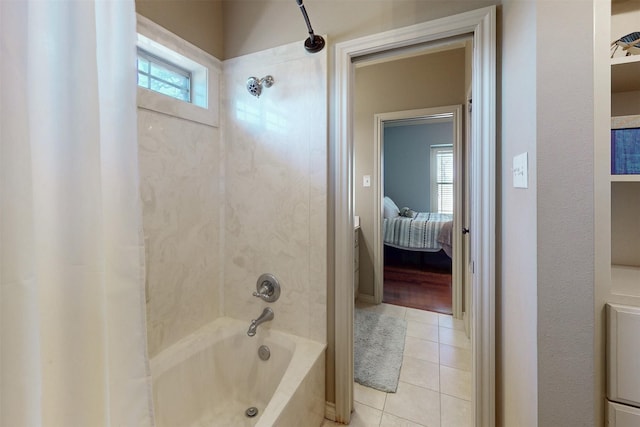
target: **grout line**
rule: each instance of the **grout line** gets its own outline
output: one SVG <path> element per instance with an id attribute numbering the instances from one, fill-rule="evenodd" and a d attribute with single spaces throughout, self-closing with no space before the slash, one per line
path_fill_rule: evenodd
<path id="1" fill-rule="evenodd" d="M 411 338 L 429 342 L 436 342 L 438 346 L 438 396 L 440 412 L 440 424 L 442 427 L 443 417 L 443 403 L 442 396 L 444 395 L 464 401 L 471 402 L 470 400 L 464 399 L 447 393 L 443 393 L 442 390 L 441 371 L 443 366 L 449 369 L 454 369 L 463 372 L 470 372 L 465 370 L 443 364 L 440 352 L 440 345 L 446 345 L 455 349 L 470 350 L 465 348 L 441 342 L 440 337 L 440 327 L 452 330 L 459 330 L 452 327 L 441 325 L 439 319 L 437 325 L 429 324 L 430 323 L 417 322 L 427 325 L 436 326 L 438 330 L 437 341 L 429 340 L 417 337 L 413 337 Z M 385 396 L 380 418 L 379 427 L 382 423 L 382 419 L 385 414 L 390 414 L 397 418 L 405 421 L 415 423 L 412 421 L 397 415 L 391 414 L 386 411 L 386 404 L 389 393 L 385 393 Z M 408 311 L 405 307 L 403 317 L 406 321 Z M 428 388 L 412 384 L 412 385 L 426 390 L 435 391 Z M 378 409 L 365 404 L 358 402 L 359 403 L 374 409 Z"/>
<path id="2" fill-rule="evenodd" d="M 442 379 L 441 371 L 442 365 L 440 362 L 440 343 L 438 343 L 438 353 L 439 357 L 438 370 L 438 379 L 439 393 L 438 400 L 439 398 L 440 412 L 440 426 L 442 426 L 443 417 L 442 392 L 442 384 L 441 377 Z"/>

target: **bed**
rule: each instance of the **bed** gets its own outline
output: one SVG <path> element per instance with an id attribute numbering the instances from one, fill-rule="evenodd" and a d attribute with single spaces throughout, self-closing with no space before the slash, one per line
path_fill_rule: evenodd
<path id="1" fill-rule="evenodd" d="M 430 212 L 415 212 L 407 208 L 399 209 L 392 199 L 384 197 L 383 241 L 385 245 L 391 247 L 410 251 L 435 252 L 442 250 L 451 258 L 453 219 L 454 215 Z"/>

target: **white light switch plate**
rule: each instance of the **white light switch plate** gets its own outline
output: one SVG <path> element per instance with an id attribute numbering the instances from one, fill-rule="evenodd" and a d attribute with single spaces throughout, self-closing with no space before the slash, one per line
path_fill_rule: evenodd
<path id="1" fill-rule="evenodd" d="M 363 187 L 370 187 L 371 183 L 371 176 L 369 175 L 364 175 L 363 178 Z"/>
<path id="2" fill-rule="evenodd" d="M 513 157 L 513 188 L 528 188 L 528 153 L 526 152 Z"/>

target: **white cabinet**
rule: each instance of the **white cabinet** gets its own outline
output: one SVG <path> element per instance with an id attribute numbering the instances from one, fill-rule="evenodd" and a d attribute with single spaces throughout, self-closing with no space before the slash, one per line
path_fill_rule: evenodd
<path id="1" fill-rule="evenodd" d="M 640 407 L 640 307 L 628 306 L 616 304 L 607 304 L 607 372 L 607 396 L 610 401 Z"/>
<path id="2" fill-rule="evenodd" d="M 612 402 L 608 402 L 607 407 L 607 427 L 636 427 L 640 426 L 640 409 L 624 405 L 617 404 Z"/>

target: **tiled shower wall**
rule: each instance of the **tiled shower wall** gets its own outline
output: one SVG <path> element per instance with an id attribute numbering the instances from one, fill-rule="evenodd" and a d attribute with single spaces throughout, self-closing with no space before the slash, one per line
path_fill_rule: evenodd
<path id="1" fill-rule="evenodd" d="M 221 277 L 220 244 L 221 240 L 220 219 L 221 210 L 220 173 L 220 132 L 218 128 L 139 108 L 138 113 L 139 153 L 146 259 L 146 285 L 149 356 L 153 357 L 157 353 L 220 315 L 220 290 Z"/>
<path id="2" fill-rule="evenodd" d="M 147 274 L 146 284 L 149 356 L 153 356 L 205 324 L 223 315 L 249 321 L 258 316 L 265 306 L 271 305 L 276 319 L 263 327 L 272 327 L 326 343 L 327 219 L 327 53 L 307 54 L 301 42 L 226 61 L 223 66 L 220 128 L 142 108 L 138 108 L 139 157 Z M 268 304 L 252 296 L 259 275 L 266 272 L 273 273 L 281 281 L 282 293 L 278 302 Z M 264 89 L 261 98 L 253 98 L 244 87 L 249 76 L 262 77 L 270 73 L 276 81 L 273 87 Z"/>
<path id="3" fill-rule="evenodd" d="M 257 317 L 265 306 L 271 305 L 276 317 L 268 326 L 326 343 L 327 217 L 327 49 L 317 54 L 307 54 L 301 42 L 295 43 L 225 61 L 223 69 L 222 122 L 225 155 L 224 279 L 224 315 L 248 321 Z M 279 301 L 269 304 L 252 296 L 261 273 L 272 273 L 281 281 L 282 293 Z M 250 95 L 245 87 L 248 77 L 262 78 L 272 75 L 275 81 L 272 87 L 263 89 L 259 99 Z"/>

